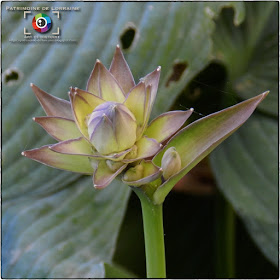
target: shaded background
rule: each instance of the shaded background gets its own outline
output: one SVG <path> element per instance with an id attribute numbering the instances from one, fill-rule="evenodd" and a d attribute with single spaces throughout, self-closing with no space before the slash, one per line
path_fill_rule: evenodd
<path id="1" fill-rule="evenodd" d="M 44 115 L 29 86 L 30 81 L 49 93 L 66 99 L 69 86 L 84 87 L 97 57 L 108 67 L 117 43 L 121 45 L 136 81 L 161 64 L 162 72 L 157 100 L 153 112 L 153 117 L 170 109 L 196 108 L 192 120 L 237 103 L 269 89 L 270 93 L 246 124 L 214 151 L 209 158 L 195 168 L 177 185 L 164 204 L 167 263 L 167 276 L 171 278 L 227 278 L 233 276 L 240 278 L 278 278 L 278 170 L 277 166 L 278 134 L 278 2 L 132 2 L 128 3 L 54 2 L 2 2 L 2 74 L 3 144 L 2 163 L 3 171 L 2 196 L 2 278 L 57 278 L 122 277 L 145 276 L 144 244 L 139 203 L 128 187 L 116 181 L 103 191 L 97 191 L 92 188 L 91 178 L 57 170 L 44 166 L 20 156 L 22 150 L 38 147 L 53 142 L 40 127 L 32 122 L 32 117 Z M 67 42 L 13 42 L 17 40 L 24 40 L 23 30 L 24 26 L 34 35 L 30 21 L 36 12 L 25 19 L 22 11 L 9 11 L 7 7 L 80 7 L 79 11 L 62 11 L 60 20 L 50 11 L 46 13 L 54 20 L 51 32 L 60 26 L 62 40 L 72 40 Z"/>

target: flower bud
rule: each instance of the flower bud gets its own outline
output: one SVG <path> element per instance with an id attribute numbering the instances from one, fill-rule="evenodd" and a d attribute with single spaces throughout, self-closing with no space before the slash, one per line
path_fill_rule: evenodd
<path id="1" fill-rule="evenodd" d="M 127 149 L 133 146 L 136 140 L 136 130 L 137 126 L 135 117 L 128 108 L 124 105 L 119 103 L 113 102 L 106 102 L 96 107 L 89 117 L 87 122 L 88 128 L 88 132 L 90 141 L 99 153 L 104 155 L 108 154 L 122 151 Z"/>
<path id="2" fill-rule="evenodd" d="M 178 172 L 181 168 L 181 159 L 178 153 L 174 147 L 169 147 L 171 148 L 167 149 L 162 158 L 161 165 L 162 170 L 163 168 L 163 176 L 165 180 L 169 179 L 172 176 Z"/>

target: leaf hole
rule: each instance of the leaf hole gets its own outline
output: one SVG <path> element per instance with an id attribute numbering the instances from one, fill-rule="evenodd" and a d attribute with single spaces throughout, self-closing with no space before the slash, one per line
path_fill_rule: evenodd
<path id="1" fill-rule="evenodd" d="M 137 30 L 133 23 L 129 23 L 125 28 L 122 33 L 121 32 L 120 39 L 121 45 L 123 50 L 125 50 L 129 49 L 132 45 L 134 41 L 136 36 Z"/>
<path id="2" fill-rule="evenodd" d="M 7 85 L 12 85 L 16 83 L 21 79 L 22 75 L 22 74 L 18 69 L 14 68 L 8 68 L 3 74 L 3 82 Z"/>
<path id="3" fill-rule="evenodd" d="M 171 82 L 178 82 L 182 76 L 184 72 L 187 68 L 188 67 L 188 63 L 186 62 L 177 62 L 173 64 L 173 70 L 171 74 L 166 83 L 166 87 L 168 87 Z"/>

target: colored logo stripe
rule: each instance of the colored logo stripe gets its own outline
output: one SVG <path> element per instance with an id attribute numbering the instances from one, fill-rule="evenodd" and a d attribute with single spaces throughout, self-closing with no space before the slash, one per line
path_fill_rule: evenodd
<path id="1" fill-rule="evenodd" d="M 35 31 L 39 32 L 40 33 L 44 33 L 48 31 L 51 27 L 52 23 L 50 17 L 45 14 L 41 13 L 35 15 L 32 21 L 32 25 Z"/>

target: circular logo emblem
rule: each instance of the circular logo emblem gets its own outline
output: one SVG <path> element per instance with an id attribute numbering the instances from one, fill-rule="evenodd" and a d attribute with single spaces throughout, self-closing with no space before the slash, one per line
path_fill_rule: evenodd
<path id="1" fill-rule="evenodd" d="M 40 33 L 44 33 L 48 31 L 51 27 L 52 23 L 50 17 L 45 14 L 41 13 L 39 13 L 34 17 L 32 21 L 32 25 L 35 30 Z"/>

